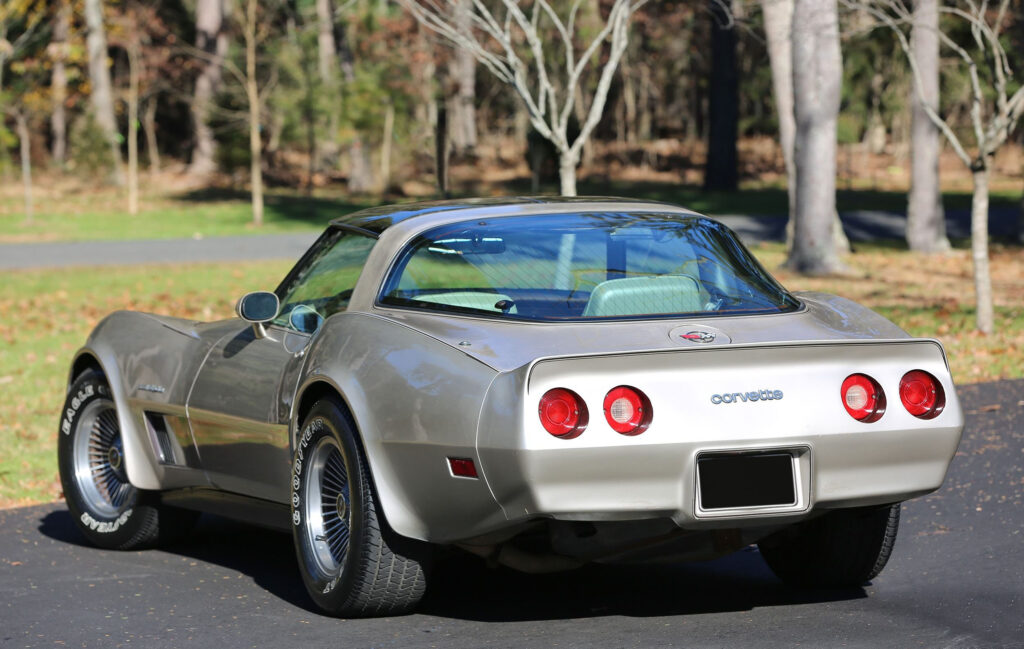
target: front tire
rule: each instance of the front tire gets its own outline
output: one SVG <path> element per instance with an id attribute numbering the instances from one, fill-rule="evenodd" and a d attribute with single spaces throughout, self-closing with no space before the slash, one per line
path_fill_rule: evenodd
<path id="1" fill-rule="evenodd" d="M 127 550 L 150 546 L 175 539 L 190 528 L 196 517 L 195 513 L 159 505 L 158 494 L 137 489 L 128 481 L 118 414 L 109 387 L 102 374 L 89 370 L 79 375 L 72 385 L 65 403 L 58 436 L 58 465 L 65 501 L 78 528 L 90 543 L 102 548 Z"/>
<path id="2" fill-rule="evenodd" d="M 343 617 L 385 616 L 409 612 L 418 604 L 425 590 L 430 549 L 425 544 L 400 537 L 389 529 L 381 514 L 370 480 L 369 468 L 350 420 L 332 400 L 321 400 L 315 404 L 303 424 L 295 451 L 292 476 L 292 508 L 293 536 L 303 582 L 315 604 L 328 614 Z"/>
<path id="3" fill-rule="evenodd" d="M 762 555 L 775 574 L 789 585 L 807 588 L 851 588 L 858 587 L 878 576 L 888 562 L 897 536 L 901 505 L 897 503 L 888 506 L 838 510 L 804 523 L 796 529 L 782 532 L 761 542 L 759 546 Z"/>

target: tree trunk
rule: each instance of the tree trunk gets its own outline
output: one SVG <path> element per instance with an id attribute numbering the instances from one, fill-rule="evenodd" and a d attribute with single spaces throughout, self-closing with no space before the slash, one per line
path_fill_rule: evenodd
<path id="1" fill-rule="evenodd" d="M 709 126 L 708 149 L 705 171 L 704 186 L 705 190 L 732 191 L 737 190 L 738 182 L 737 132 L 738 128 L 738 79 L 736 63 L 736 35 L 733 27 L 726 27 L 730 22 L 729 11 L 732 0 L 710 0 L 712 64 L 710 68 L 709 87 Z"/>
<path id="2" fill-rule="evenodd" d="M 794 156 L 795 123 L 793 104 L 793 88 L 791 38 L 791 29 L 793 13 L 793 0 L 762 0 L 762 4 L 769 60 L 772 76 L 774 97 L 777 114 L 780 142 L 786 173 L 789 204 L 789 225 L 792 226 L 795 215 L 795 202 L 796 174 Z"/>
<path id="3" fill-rule="evenodd" d="M 97 124 L 102 131 L 110 147 L 112 164 L 111 181 L 118 186 L 123 186 L 125 182 L 121 164 L 121 157 L 118 131 L 115 117 L 109 68 L 107 64 L 108 56 L 101 0 L 84 0 L 84 10 L 88 31 L 87 46 L 91 87 L 90 97 Z"/>
<path id="4" fill-rule="evenodd" d="M 15 114 L 16 126 L 20 147 L 22 177 L 24 193 L 25 223 L 32 223 L 34 216 L 34 210 L 31 165 L 31 145 L 30 140 L 31 136 L 28 126 L 27 116 L 22 109 Z"/>
<path id="5" fill-rule="evenodd" d="M 202 70 L 197 78 L 191 107 L 195 139 L 188 173 L 195 176 L 205 176 L 216 170 L 216 142 L 212 131 L 207 122 L 211 104 L 221 85 L 222 62 L 227 53 L 229 43 L 227 34 L 224 29 L 224 11 L 223 0 L 198 0 L 196 11 L 196 48 L 204 52 L 207 56 L 198 60 Z"/>
<path id="6" fill-rule="evenodd" d="M 133 216 L 137 215 L 139 210 L 138 181 L 138 119 L 140 62 L 139 57 L 139 41 L 133 37 L 128 42 L 129 78 L 128 111 L 128 195 L 129 213 Z"/>
<path id="7" fill-rule="evenodd" d="M 145 133 L 149 166 L 149 171 L 151 175 L 159 174 L 161 167 L 161 163 L 156 133 L 156 114 L 158 103 L 156 96 L 151 96 L 146 103 L 142 121 L 143 127 Z"/>
<path id="8" fill-rule="evenodd" d="M 949 251 L 950 247 L 946 232 L 939 180 L 940 135 L 938 128 L 930 119 L 913 84 L 910 89 L 912 110 L 911 137 L 911 185 L 908 201 L 906 239 L 911 250 L 924 253 L 937 253 Z M 915 0 L 914 23 L 911 40 L 912 55 L 920 74 L 921 84 L 920 93 L 935 112 L 939 109 L 939 24 L 938 0 Z"/>
<path id="9" fill-rule="evenodd" d="M 448 178 L 450 145 L 448 126 L 447 107 L 443 101 L 438 103 L 434 142 L 435 142 L 435 173 L 439 194 L 445 198 L 449 197 L 449 176 Z"/>
<path id="10" fill-rule="evenodd" d="M 989 264 L 988 231 L 989 191 L 989 169 L 982 163 L 978 163 L 972 173 L 973 189 L 971 216 L 972 257 L 975 283 L 977 330 L 990 335 L 994 330 L 994 313 L 992 288 Z"/>
<path id="11" fill-rule="evenodd" d="M 843 270 L 834 242 L 836 157 L 836 131 L 841 89 L 842 69 L 836 0 L 795 0 L 794 7 L 792 37 L 792 58 L 795 118 L 796 212 L 793 246 L 786 264 L 791 269 L 810 275 L 832 274 Z"/>
<path id="12" fill-rule="evenodd" d="M 394 105 L 390 102 L 388 102 L 385 114 L 382 137 L 381 158 L 380 164 L 381 168 L 381 177 L 382 193 L 386 193 L 389 189 L 390 181 L 391 156 L 394 134 L 394 124 L 395 112 Z"/>
<path id="13" fill-rule="evenodd" d="M 576 176 L 576 172 L 578 161 L 578 155 L 573 155 L 571 151 L 563 151 L 559 150 L 559 169 L 561 196 L 573 197 L 577 195 Z"/>
<path id="14" fill-rule="evenodd" d="M 350 165 L 348 181 L 348 190 L 353 193 L 370 193 L 374 188 L 373 173 L 369 158 L 369 152 L 364 145 L 360 134 L 356 131 L 350 147 Z M 354 58 L 348 42 L 345 26 L 341 24 L 335 23 L 334 36 L 337 54 L 344 82 L 348 85 L 355 83 Z"/>
<path id="15" fill-rule="evenodd" d="M 66 161 L 66 151 L 67 137 L 65 104 L 67 96 L 67 80 L 65 62 L 68 52 L 68 44 L 70 29 L 71 8 L 69 1 L 65 0 L 60 3 L 54 23 L 53 34 L 53 44 L 54 57 L 51 81 L 52 108 L 51 121 L 52 147 L 51 152 L 53 161 L 58 167 L 63 168 Z"/>
<path id="16" fill-rule="evenodd" d="M 318 25 L 318 51 L 319 73 L 321 78 L 325 83 L 335 78 L 337 67 L 335 58 L 336 54 L 336 48 L 333 31 L 334 27 L 334 12 L 331 0 L 315 0 Z"/>
<path id="17" fill-rule="evenodd" d="M 316 0 L 316 7 L 318 26 L 318 68 L 320 77 L 330 101 L 328 101 L 327 139 L 320 145 L 322 157 L 333 166 L 337 164 L 337 160 L 339 149 L 338 136 L 340 124 L 342 102 L 339 93 L 339 85 L 338 62 L 336 57 L 337 47 L 334 36 L 335 20 L 333 2 L 329 0 Z"/>
<path id="18" fill-rule="evenodd" d="M 260 132 L 260 100 L 256 75 L 256 14 L 258 0 L 248 0 L 245 22 L 246 70 L 246 87 L 249 111 L 249 132 L 251 167 L 251 194 L 254 226 L 262 226 L 264 210 L 262 178 L 262 146 Z"/>
<path id="19" fill-rule="evenodd" d="M 1024 193 L 1022 193 L 1018 215 L 1017 242 L 1024 245 Z"/>
<path id="20" fill-rule="evenodd" d="M 466 48 L 456 48 L 454 52 L 450 72 L 454 78 L 456 92 L 450 113 L 450 135 L 455 151 L 458 155 L 472 154 L 477 144 L 477 137 L 475 103 L 476 60 L 471 51 Z M 464 32 L 470 31 L 471 22 L 472 0 L 459 0 L 456 5 L 454 18 L 458 29 Z"/>

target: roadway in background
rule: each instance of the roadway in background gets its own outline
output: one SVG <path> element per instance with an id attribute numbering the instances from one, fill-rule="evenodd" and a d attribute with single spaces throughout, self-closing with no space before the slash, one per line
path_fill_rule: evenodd
<path id="1" fill-rule="evenodd" d="M 314 232 L 266 235 L 250 235 L 202 238 L 109 241 L 52 242 L 0 244 L 0 270 L 72 266 L 127 265 L 154 263 L 186 263 L 281 259 L 298 259 L 320 233 Z M 905 215 L 891 212 L 861 210 L 842 213 L 842 219 L 847 235 L 852 241 L 903 240 L 905 235 Z M 784 240 L 786 219 L 781 216 L 718 215 L 714 217 L 736 231 L 746 244 Z M 1014 207 L 997 207 L 990 211 L 990 235 L 998 237 L 1009 237 L 1014 234 L 1018 215 Z M 954 239 L 970 238 L 970 216 L 967 210 L 947 210 L 947 228 L 949 236 Z"/>

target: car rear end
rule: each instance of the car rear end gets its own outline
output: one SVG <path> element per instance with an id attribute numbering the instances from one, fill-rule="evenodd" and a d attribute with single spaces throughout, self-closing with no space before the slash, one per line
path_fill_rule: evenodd
<path id="1" fill-rule="evenodd" d="M 696 346 L 675 350 L 542 358 L 494 382 L 485 405 L 478 437 L 480 468 L 509 521 L 543 518 L 583 521 L 610 521 L 668 517 L 684 529 L 754 527 L 805 519 L 817 511 L 897 502 L 933 491 L 941 485 L 961 437 L 963 416 L 940 343 L 930 340 L 905 339 Z M 519 405 L 516 413 L 496 413 L 515 397 Z"/>

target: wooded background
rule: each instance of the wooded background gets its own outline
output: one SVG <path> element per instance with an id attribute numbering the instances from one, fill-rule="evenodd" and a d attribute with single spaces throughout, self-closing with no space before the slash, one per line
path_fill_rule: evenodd
<path id="1" fill-rule="evenodd" d="M 443 195 L 450 190 L 450 164 L 485 178 L 530 177 L 535 192 L 560 179 L 561 194 L 575 194 L 576 176 L 645 178 L 664 174 L 717 191 L 735 191 L 742 182 L 782 183 L 790 187 L 790 268 L 809 274 L 842 273 L 845 246 L 835 209 L 836 182 L 863 187 L 877 175 L 860 162 L 884 153 L 889 164 L 912 167 L 907 238 L 910 249 L 931 253 L 947 250 L 939 182 L 940 151 L 959 159 L 974 191 L 974 256 L 980 330 L 991 330 L 991 288 L 986 288 L 988 191 L 995 154 L 1019 141 L 1024 94 L 1018 78 L 1024 65 L 1024 0 L 226 0 L 6 0 L 0 10 L 0 178 L 25 186 L 25 218 L 32 219 L 32 174 L 70 174 L 124 187 L 129 211 L 139 211 L 139 170 L 188 176 L 195 185 L 239 186 L 251 191 L 254 222 L 262 222 L 264 184 L 301 189 L 339 185 L 352 195 Z"/>

